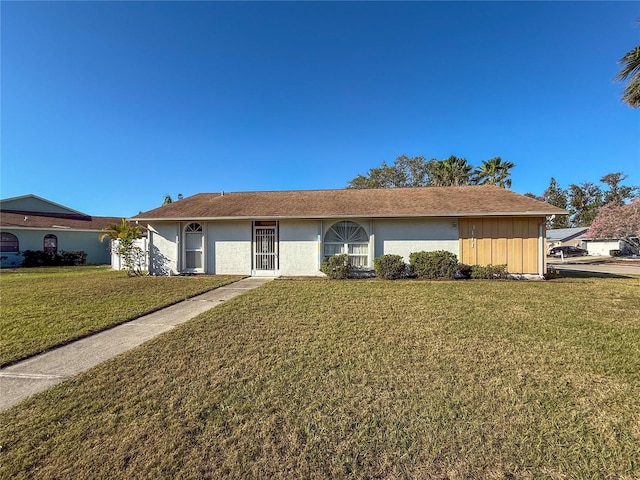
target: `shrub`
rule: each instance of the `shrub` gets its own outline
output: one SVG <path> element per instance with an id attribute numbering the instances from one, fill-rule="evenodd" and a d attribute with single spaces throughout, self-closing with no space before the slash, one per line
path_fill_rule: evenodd
<path id="1" fill-rule="evenodd" d="M 23 252 L 24 259 L 23 263 L 23 267 L 28 267 L 47 266 L 54 265 L 55 257 L 55 253 L 41 251 L 27 250 Z"/>
<path id="2" fill-rule="evenodd" d="M 388 255 L 383 255 L 374 259 L 374 268 L 376 276 L 388 280 L 393 280 L 401 278 L 406 275 L 406 271 L 407 267 L 403 260 L 402 256 L 387 254 Z"/>
<path id="3" fill-rule="evenodd" d="M 559 278 L 560 274 L 559 270 L 558 270 L 552 266 L 548 266 L 547 269 L 547 273 L 542 277 L 546 280 L 551 280 Z"/>
<path id="4" fill-rule="evenodd" d="M 85 265 L 87 255 L 84 251 L 70 252 L 62 251 L 58 253 L 41 251 L 27 250 L 23 252 L 24 260 L 22 267 L 55 266 L 70 266 Z"/>
<path id="5" fill-rule="evenodd" d="M 471 278 L 472 268 L 471 266 L 463 263 L 459 263 L 457 266 L 456 271 L 455 278 L 462 279 L 469 279 Z"/>
<path id="6" fill-rule="evenodd" d="M 609 255 L 612 257 L 619 257 L 621 252 L 617 249 L 614 249 L 609 251 Z"/>
<path id="7" fill-rule="evenodd" d="M 347 254 L 342 254 L 340 255 L 335 255 L 327 257 L 322 261 L 321 271 L 327 275 L 330 279 L 345 279 L 349 277 L 352 270 L 352 266 L 349 258 Z"/>
<path id="8" fill-rule="evenodd" d="M 458 264 L 456 255 L 448 251 L 440 250 L 440 251 L 425 252 L 425 251 L 410 253 L 410 264 L 414 274 L 419 278 L 436 279 L 454 279 Z"/>
<path id="9" fill-rule="evenodd" d="M 68 266 L 77 266 L 86 264 L 86 260 L 87 254 L 83 251 L 79 251 L 71 252 L 61 251 L 59 256 L 61 257 L 61 264 Z"/>
<path id="10" fill-rule="evenodd" d="M 471 274 L 471 279 L 496 279 L 507 278 L 507 274 L 506 265 L 489 265 L 483 266 L 479 265 L 475 265 L 470 268 L 472 269 Z"/>

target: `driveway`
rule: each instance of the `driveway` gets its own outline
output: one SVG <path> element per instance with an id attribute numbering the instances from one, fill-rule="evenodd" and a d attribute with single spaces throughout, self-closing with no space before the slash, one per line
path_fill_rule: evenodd
<path id="1" fill-rule="evenodd" d="M 604 276 L 610 275 L 615 276 L 623 276 L 636 275 L 640 276 L 640 260 L 626 260 L 613 263 L 609 260 L 595 261 L 574 261 L 567 259 L 564 261 L 554 259 L 548 261 L 548 266 L 555 268 L 560 271 L 564 271 L 587 272 L 597 274 Z"/>

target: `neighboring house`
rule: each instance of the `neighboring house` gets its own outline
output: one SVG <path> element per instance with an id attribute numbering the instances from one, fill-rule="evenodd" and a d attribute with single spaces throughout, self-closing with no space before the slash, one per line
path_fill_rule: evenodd
<path id="1" fill-rule="evenodd" d="M 582 247 L 582 240 L 589 227 L 572 227 L 574 228 L 552 229 L 547 230 L 546 235 L 547 249 L 558 246 L 571 246 Z"/>
<path id="2" fill-rule="evenodd" d="M 98 217 L 85 214 L 32 194 L 0 200 L 0 230 L 1 240 L 0 247 L 3 267 L 19 266 L 22 262 L 21 251 L 34 250 L 55 252 L 66 251 L 84 251 L 87 255 L 86 263 L 91 264 L 110 264 L 109 242 L 100 242 L 99 238 L 104 228 L 111 224 L 120 223 L 121 219 L 114 217 Z"/>
<path id="3" fill-rule="evenodd" d="M 575 227 L 570 228 L 547 230 L 546 237 L 548 249 L 557 246 L 575 246 L 587 250 L 588 254 L 592 256 L 609 256 L 612 250 L 619 250 L 621 255 L 626 255 L 637 254 L 633 247 L 626 242 L 616 239 L 600 239 L 596 240 L 592 239 L 587 236 L 588 227 Z"/>
<path id="4" fill-rule="evenodd" d="M 617 250 L 623 256 L 636 254 L 640 253 L 627 242 L 617 239 L 602 239 L 594 240 L 596 239 L 585 238 L 582 242 L 582 247 L 588 251 L 589 255 L 596 256 L 610 256 L 610 252 Z"/>
<path id="5" fill-rule="evenodd" d="M 356 268 L 372 270 L 374 258 L 386 254 L 399 254 L 408 262 L 410 252 L 446 250 L 457 255 L 460 261 L 471 265 L 506 264 L 509 273 L 542 276 L 546 271 L 545 216 L 568 214 L 564 210 L 496 186 L 467 186 L 382 189 L 356 189 L 198 194 L 138 215 L 132 219 L 149 226 L 149 270 L 151 274 L 197 273 L 284 276 L 317 276 L 324 257 L 347 252 Z"/>

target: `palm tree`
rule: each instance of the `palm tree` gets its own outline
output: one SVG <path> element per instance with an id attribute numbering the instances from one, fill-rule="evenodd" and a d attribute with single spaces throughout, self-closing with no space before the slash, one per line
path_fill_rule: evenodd
<path id="1" fill-rule="evenodd" d="M 134 240 L 140 236 L 141 230 L 137 225 L 129 225 L 125 219 L 123 218 L 120 224 L 111 224 L 102 230 L 105 232 L 99 238 L 102 243 L 105 239 L 114 240 L 125 240 L 129 239 Z"/>
<path id="2" fill-rule="evenodd" d="M 430 169 L 430 185 L 435 186 L 460 186 L 469 184 L 472 168 L 468 163 L 466 159 L 454 156 L 450 156 L 449 158 L 439 161 L 433 163 Z"/>
<path id="3" fill-rule="evenodd" d="M 121 224 L 112 224 L 102 230 L 105 232 L 100 236 L 100 242 L 108 238 L 111 242 L 112 251 L 121 256 L 128 276 L 137 276 L 141 274 L 141 262 L 139 261 L 144 254 L 140 248 L 135 245 L 134 241 L 140 237 L 141 231 L 137 225 L 129 225 L 123 217 Z"/>
<path id="4" fill-rule="evenodd" d="M 623 56 L 618 63 L 622 65 L 622 69 L 613 79 L 617 81 L 622 81 L 629 80 L 623 91 L 622 100 L 634 109 L 640 107 L 640 46 L 637 46 Z M 638 23 L 640 23 L 640 19 L 637 19 Z"/>
<path id="5" fill-rule="evenodd" d="M 512 162 L 502 161 L 501 157 L 495 157 L 491 159 L 483 161 L 481 166 L 476 169 L 473 173 L 475 183 L 482 185 L 486 184 L 495 185 L 505 188 L 510 188 L 512 183 L 510 178 L 510 169 L 516 166 Z"/>

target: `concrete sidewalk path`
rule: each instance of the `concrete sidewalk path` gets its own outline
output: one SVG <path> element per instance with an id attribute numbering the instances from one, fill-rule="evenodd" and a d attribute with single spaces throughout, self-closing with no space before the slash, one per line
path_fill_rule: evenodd
<path id="1" fill-rule="evenodd" d="M 223 302 L 264 284 L 273 278 L 250 277 L 210 291 L 136 319 L 25 360 L 0 370 L 0 411 L 5 410 L 31 395 L 55 385 L 108 359 L 133 348 L 218 305 Z"/>

